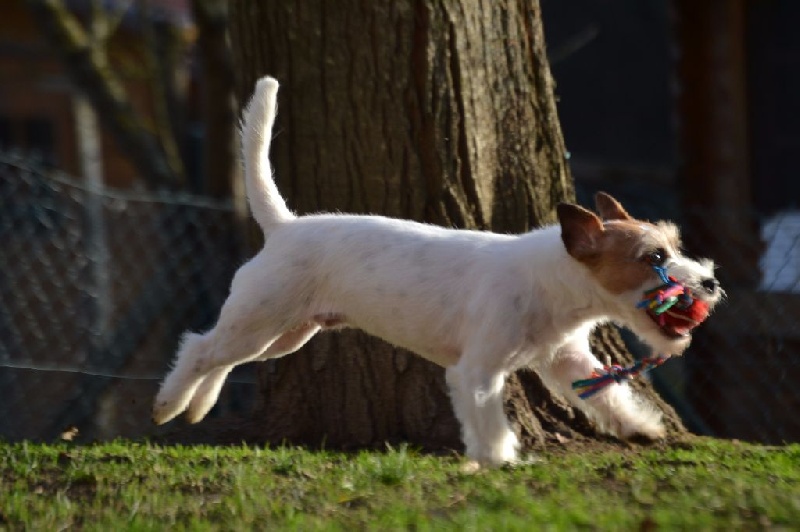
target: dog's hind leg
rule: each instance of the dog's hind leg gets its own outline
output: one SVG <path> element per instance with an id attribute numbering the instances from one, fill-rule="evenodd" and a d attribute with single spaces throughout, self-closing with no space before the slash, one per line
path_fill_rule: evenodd
<path id="1" fill-rule="evenodd" d="M 204 375 L 196 362 L 209 359 L 212 355 L 215 345 L 214 330 L 204 334 L 188 333 L 184 335 L 175 360 L 175 364 L 161 386 L 153 407 L 153 419 L 155 423 L 162 424 L 172 419 L 184 410 Z"/>
<path id="2" fill-rule="evenodd" d="M 185 410 L 203 381 L 216 371 L 222 369 L 226 370 L 225 375 L 235 366 L 255 359 L 275 341 L 280 333 L 263 331 L 242 331 L 237 335 L 221 331 L 219 325 L 209 332 L 204 334 L 189 333 L 185 335 L 181 348 L 177 355 L 175 365 L 162 384 L 153 406 L 153 420 L 158 424 L 166 423 Z"/>
<path id="3" fill-rule="evenodd" d="M 603 366 L 590 351 L 588 341 L 583 345 L 568 345 L 561 348 L 546 367 L 539 368 L 539 373 L 546 385 L 566 398 L 575 406 L 582 410 L 599 425 L 600 429 L 625 440 L 635 436 L 642 436 L 652 440 L 661 438 L 665 434 L 660 412 L 637 396 L 627 383 L 612 384 L 586 400 L 580 398 L 572 388 L 571 383 L 577 380 L 588 378 L 594 370 Z"/>
<path id="4" fill-rule="evenodd" d="M 191 423 L 196 423 L 204 418 L 217 401 L 223 385 L 229 373 L 234 369 L 235 365 L 229 365 L 214 369 L 204 378 L 194 393 L 186 412 L 186 418 Z M 313 323 L 307 323 L 284 333 L 268 347 L 266 351 L 254 360 L 262 361 L 283 356 L 296 351 L 308 342 L 320 329 L 320 325 Z"/>
<path id="5" fill-rule="evenodd" d="M 269 308 L 285 308 L 280 300 L 282 292 L 280 288 L 272 290 L 262 288 L 257 292 L 244 290 L 249 286 L 244 284 L 241 288 L 235 288 L 224 305 L 217 324 L 212 330 L 204 334 L 187 333 L 175 360 L 175 365 L 162 384 L 153 408 L 153 419 L 158 425 L 167 422 L 185 410 L 201 383 L 212 371 L 222 368 L 228 368 L 257 359 L 276 341 L 289 326 L 294 317 L 268 312 Z M 236 279 L 233 287 L 237 287 Z"/>

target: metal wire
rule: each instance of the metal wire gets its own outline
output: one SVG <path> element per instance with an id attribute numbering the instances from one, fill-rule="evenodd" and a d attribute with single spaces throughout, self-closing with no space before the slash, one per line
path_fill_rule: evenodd
<path id="1" fill-rule="evenodd" d="M 182 331 L 210 328 L 227 293 L 231 277 L 243 258 L 243 246 L 232 205 L 184 194 L 111 191 L 89 187 L 62 174 L 39 168 L 34 161 L 3 152 L 0 156 L 0 400 L 0 437 L 15 438 L 28 437 L 49 438 L 69 424 L 94 425 L 96 437 L 137 434 L 147 419 L 146 397 L 165 373 Z M 237 371 L 232 383 L 253 384 L 254 375 Z M 131 395 L 137 396 L 135 408 L 131 406 Z M 107 421 L 97 421 L 101 410 Z"/>

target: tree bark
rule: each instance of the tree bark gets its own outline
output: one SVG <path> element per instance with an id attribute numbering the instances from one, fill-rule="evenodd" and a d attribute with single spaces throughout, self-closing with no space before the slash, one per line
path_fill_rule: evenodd
<path id="1" fill-rule="evenodd" d="M 456 227 L 490 229 L 501 232 L 521 232 L 554 220 L 554 205 L 575 197 L 558 121 L 538 2 L 468 1 L 327 2 L 232 2 L 231 34 L 240 103 L 248 100 L 257 77 L 270 73 L 282 82 L 272 155 L 278 186 L 296 212 L 334 211 L 376 213 Z M 262 403 L 257 413 L 264 440 L 299 442 L 337 447 L 367 446 L 400 439 L 427 448 L 460 447 L 458 426 L 451 409 L 441 368 L 355 330 L 317 336 L 302 352 L 267 364 L 261 372 Z M 532 372 L 521 372 L 508 382 L 506 407 L 526 445 L 596 434 L 584 417 L 550 394 Z M 599 352 L 618 360 L 630 359 L 616 333 L 606 328 L 598 337 Z M 680 423 L 672 412 L 670 425 L 680 431 Z"/>

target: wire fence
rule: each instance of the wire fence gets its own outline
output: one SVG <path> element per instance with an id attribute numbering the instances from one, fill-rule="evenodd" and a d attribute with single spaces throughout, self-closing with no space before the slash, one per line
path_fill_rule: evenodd
<path id="1" fill-rule="evenodd" d="M 182 331 L 210 327 L 226 295 L 230 280 L 244 253 L 239 234 L 231 205 L 179 194 L 125 193 L 95 190 L 60 174 L 46 171 L 19 156 L 0 154 L 0 394 L 0 438 L 52 438 L 67 427 L 77 425 L 92 438 L 139 435 L 149 415 L 150 401 Z"/>
<path id="2" fill-rule="evenodd" d="M 683 362 L 687 371 L 682 393 L 688 406 L 686 417 L 698 422 L 693 428 L 710 435 L 774 443 L 800 442 L 800 417 L 794 414 L 800 409 L 800 305 L 800 211 L 783 211 L 767 218 L 744 214 L 710 217 L 713 227 L 725 224 L 734 234 L 725 235 L 714 247 L 719 264 L 718 274 L 723 281 L 728 280 L 727 298 L 696 336 L 689 354 Z M 696 218 L 707 221 L 709 216 Z"/>
<path id="3" fill-rule="evenodd" d="M 236 268 L 244 260 L 245 248 L 238 219 L 232 205 L 182 194 L 117 192 L 93 189 L 64 175 L 44 170 L 19 157 L 0 152 L 0 434 L 2 439 L 52 439 L 76 424 L 85 438 L 137 437 L 148 432 L 150 404 L 183 330 L 203 330 L 213 324 Z M 758 271 L 758 284 L 727 283 L 728 299 L 699 331 L 689 352 L 652 373 L 656 385 L 694 432 L 775 443 L 800 441 L 800 322 L 800 212 L 785 212 L 766 220 L 737 213 L 735 218 L 755 228 L 750 239 L 737 238 L 736 245 L 717 244 L 721 272 L 736 280 Z M 215 411 L 219 415 L 249 409 L 256 395 L 253 369 L 238 369 Z M 706 214 L 698 219 L 713 225 L 732 221 Z"/>

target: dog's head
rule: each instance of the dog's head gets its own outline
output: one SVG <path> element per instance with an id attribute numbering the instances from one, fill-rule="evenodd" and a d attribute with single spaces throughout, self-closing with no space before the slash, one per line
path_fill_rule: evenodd
<path id="1" fill-rule="evenodd" d="M 600 192 L 595 197 L 598 215 L 577 205 L 560 204 L 557 211 L 562 230 L 562 239 L 569 255 L 587 267 L 593 280 L 600 285 L 609 296 L 608 306 L 612 318 L 631 328 L 657 352 L 665 355 L 682 353 L 690 343 L 692 330 L 707 317 L 709 312 L 724 295 L 714 274 L 714 264 L 710 259 L 694 260 L 681 254 L 679 230 L 673 224 L 665 222 L 652 223 L 635 219 L 628 214 L 621 204 L 608 194 Z M 697 303 L 688 308 L 673 307 L 660 316 L 651 311 L 636 307 L 645 292 L 663 285 L 655 266 L 661 267 L 688 290 Z"/>

